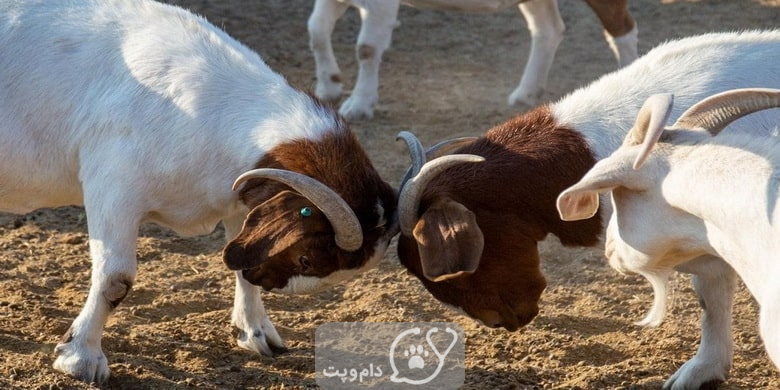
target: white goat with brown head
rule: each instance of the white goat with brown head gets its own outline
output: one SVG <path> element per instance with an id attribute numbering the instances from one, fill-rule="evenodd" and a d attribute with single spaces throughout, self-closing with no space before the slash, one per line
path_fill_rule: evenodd
<path id="1" fill-rule="evenodd" d="M 253 52 L 208 22 L 180 8 L 145 0 L 121 1 L 83 0 L 61 1 L 0 1 L 0 180 L 0 211 L 22 213 L 43 207 L 83 204 L 87 214 L 92 276 L 87 302 L 56 350 L 55 368 L 87 382 L 104 382 L 110 373 L 101 345 L 102 330 L 109 315 L 129 292 L 137 274 L 136 243 L 140 223 L 154 222 L 186 235 L 209 233 L 222 219 L 229 244 L 224 251 L 224 263 L 237 274 L 232 321 L 241 347 L 267 355 L 285 346 L 261 303 L 261 289 L 295 293 L 315 291 L 355 275 L 379 261 L 394 233 L 395 191 L 381 179 L 343 118 L 314 98 L 291 87 Z"/>
<path id="2" fill-rule="evenodd" d="M 609 157 L 600 161 L 577 183 L 561 193 L 556 204 L 563 220 L 588 219 L 598 211 L 599 194 L 612 192 L 613 213 L 607 229 L 606 255 L 615 269 L 643 274 L 651 283 L 655 294 L 653 307 L 641 324 L 655 326 L 662 321 L 666 307 L 668 278 L 678 266 L 685 270 L 686 263 L 707 255 L 720 257 L 738 274 L 760 305 L 760 330 L 771 359 L 780 368 L 780 230 L 780 211 L 777 207 L 780 196 L 780 140 L 776 137 L 763 137 L 726 128 L 732 121 L 759 110 L 780 107 L 780 90 L 760 89 L 740 89 L 717 94 L 691 107 L 670 127 L 665 127 L 672 105 L 672 95 L 654 95 L 647 100 L 622 146 Z M 702 302 L 711 312 L 731 312 L 731 299 L 712 299 Z M 711 360 L 714 368 L 731 362 L 720 361 L 717 355 L 702 357 Z M 714 334 L 726 334 L 730 329 L 703 329 Z M 675 376 L 665 386 L 675 388 Z M 776 122 L 780 127 L 780 110 L 776 110 Z M 727 286 L 710 286 L 730 290 Z"/>

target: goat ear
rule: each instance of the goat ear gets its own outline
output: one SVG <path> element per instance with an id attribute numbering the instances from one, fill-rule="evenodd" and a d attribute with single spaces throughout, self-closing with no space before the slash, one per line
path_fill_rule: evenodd
<path id="1" fill-rule="evenodd" d="M 618 174 L 616 170 L 609 169 L 605 172 L 599 172 L 599 168 L 603 168 L 603 163 L 611 162 L 607 160 L 602 160 L 577 183 L 562 192 L 558 197 L 556 203 L 560 218 L 565 221 L 574 221 L 586 219 L 593 217 L 598 210 L 599 204 L 599 194 L 610 191 L 620 185 Z"/>
<path id="2" fill-rule="evenodd" d="M 477 224 L 475 215 L 460 203 L 450 200 L 444 200 L 436 203 L 426 210 L 413 229 L 413 235 L 417 242 L 423 273 L 426 278 L 432 281 L 437 282 L 472 273 L 478 268 L 484 244 L 484 237 Z"/>
<path id="3" fill-rule="evenodd" d="M 306 231 L 322 231 L 327 229 L 323 224 L 328 223 L 319 209 L 314 208 L 310 209 L 314 214 L 311 218 L 307 218 L 308 227 L 302 226 L 303 220 L 297 217 L 302 207 L 310 207 L 311 203 L 304 198 L 289 191 L 283 191 L 271 199 L 256 207 L 247 215 L 240 233 L 225 245 L 223 252 L 223 261 L 230 270 L 242 270 L 258 267 L 264 262 L 302 241 Z"/>
<path id="4" fill-rule="evenodd" d="M 565 221 L 574 221 L 587 219 L 595 215 L 599 206 L 599 192 L 590 190 L 574 190 L 568 189 L 559 195 L 556 205 L 561 219 Z"/>
<path id="5" fill-rule="evenodd" d="M 223 261 L 229 270 L 243 270 L 257 267 L 269 258 L 267 251 L 257 249 L 260 247 L 247 247 L 239 243 L 234 240 L 228 243 L 223 249 Z"/>
<path id="6" fill-rule="evenodd" d="M 223 249 L 223 261 L 229 270 L 242 270 L 254 268 L 259 266 L 270 258 L 280 253 L 291 246 L 298 240 L 302 238 L 299 234 L 290 233 L 290 234 L 281 239 L 279 234 L 272 234 L 258 238 L 253 238 L 248 242 L 244 242 L 237 238 L 229 242 Z"/>

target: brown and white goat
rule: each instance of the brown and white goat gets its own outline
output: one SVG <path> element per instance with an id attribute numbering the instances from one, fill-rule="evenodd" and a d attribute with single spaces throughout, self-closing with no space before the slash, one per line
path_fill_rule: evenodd
<path id="1" fill-rule="evenodd" d="M 228 243 L 223 260 L 237 275 L 232 319 L 240 346 L 266 356 L 285 346 L 262 305 L 260 285 L 267 290 L 297 293 L 314 291 L 350 277 L 380 261 L 394 232 L 396 192 L 381 179 L 342 117 L 310 96 L 292 88 L 252 51 L 203 19 L 180 8 L 147 0 L 119 1 L 77 0 L 61 1 L 0 1 L 0 191 L 0 211 L 22 213 L 46 206 L 83 205 L 87 215 L 92 274 L 87 302 L 56 349 L 54 368 L 87 382 L 104 382 L 110 374 L 100 342 L 107 317 L 129 292 L 137 275 L 136 244 L 140 223 L 154 222 L 186 235 L 206 234 L 223 220 Z"/>
<path id="2" fill-rule="evenodd" d="M 468 145 L 455 148 L 453 153 L 482 156 L 483 162 L 453 166 L 436 173 L 437 158 L 427 162 L 414 177 L 403 185 L 399 200 L 399 218 L 401 230 L 398 246 L 399 259 L 438 300 L 459 308 L 488 326 L 515 330 L 532 320 L 539 313 L 538 300 L 545 286 L 545 279 L 540 270 L 537 243 L 552 232 L 565 245 L 589 246 L 599 243 L 611 210 L 603 205 L 594 217 L 574 222 L 560 221 L 556 208 L 556 198 L 565 189 L 579 180 L 596 161 L 606 157 L 619 147 L 634 122 L 635 114 L 646 98 L 655 93 L 674 92 L 680 107 L 687 107 L 710 95 L 730 89 L 757 86 L 780 88 L 780 30 L 709 34 L 664 43 L 623 69 L 610 74 L 550 105 L 544 105 L 494 128 Z M 731 362 L 730 348 L 721 348 L 730 341 L 708 334 L 709 329 L 728 329 L 729 325 L 711 323 L 730 319 L 708 313 L 705 305 L 702 347 L 695 357 L 679 370 L 675 383 L 683 388 L 694 388 L 724 374 L 710 367 L 712 357 L 717 356 L 719 362 Z M 699 282 L 694 284 L 703 303 L 718 294 L 707 281 L 721 280 L 728 267 L 720 266 L 722 260 L 711 257 L 697 262 L 702 266 L 687 268 Z M 732 124 L 732 130 L 770 133 L 778 121 L 764 113 L 758 113 Z M 676 118 L 681 112 L 675 107 L 671 115 Z"/>
<path id="3" fill-rule="evenodd" d="M 526 21 L 531 37 L 531 46 L 529 56 L 519 84 L 508 97 L 508 103 L 512 105 L 520 103 L 530 105 L 538 103 L 544 90 L 557 48 L 563 37 L 565 26 L 558 9 L 557 0 L 316 0 L 308 22 L 311 49 L 314 55 L 317 81 L 316 93 L 321 99 L 338 100 L 341 96 L 343 87 L 341 73 L 332 48 L 331 37 L 336 23 L 350 6 L 358 7 L 362 23 L 357 41 L 358 77 L 351 94 L 341 105 L 340 113 L 349 119 L 373 118 L 374 108 L 378 101 L 379 69 L 383 53 L 389 48 L 393 29 L 398 24 L 397 19 L 398 10 L 401 4 L 422 8 L 476 13 L 497 12 L 512 6 L 518 7 Z M 637 30 L 635 22 L 627 8 L 627 0 L 585 0 L 603 24 L 606 39 L 620 66 L 624 66 L 637 58 Z"/>

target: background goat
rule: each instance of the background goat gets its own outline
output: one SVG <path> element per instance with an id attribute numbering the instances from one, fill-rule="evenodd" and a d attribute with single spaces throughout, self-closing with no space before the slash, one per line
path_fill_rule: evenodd
<path id="1" fill-rule="evenodd" d="M 232 317 L 241 347 L 268 355 L 285 346 L 263 308 L 259 288 L 295 293 L 315 291 L 350 277 L 380 260 L 394 231 L 395 191 L 379 177 L 344 120 L 317 100 L 290 87 L 284 79 L 267 67 L 260 57 L 207 22 L 179 8 L 146 0 L 106 2 L 95 0 L 57 2 L 37 1 L 0 2 L 0 156 L 0 211 L 23 213 L 42 207 L 83 204 L 87 213 L 92 275 L 90 291 L 84 307 L 56 349 L 55 368 L 87 382 L 107 380 L 110 371 L 101 346 L 101 332 L 110 313 L 129 292 L 136 276 L 136 239 L 141 222 L 154 222 L 186 235 L 209 233 L 221 219 L 229 241 L 224 253 L 225 264 L 236 272 L 236 292 Z"/>
<path id="2" fill-rule="evenodd" d="M 588 218 L 598 211 L 599 193 L 611 192 L 614 211 L 607 230 L 606 254 L 615 270 L 641 273 L 651 282 L 655 295 L 653 307 L 642 324 L 659 325 L 665 314 L 668 278 L 676 268 L 703 255 L 719 256 L 735 270 L 760 305 L 760 330 L 771 359 L 780 368 L 780 287 L 776 280 L 780 274 L 780 263 L 777 259 L 780 230 L 774 223 L 780 216 L 777 209 L 780 161 L 777 153 L 780 148 L 779 138 L 758 137 L 725 127 L 733 120 L 761 109 L 780 107 L 780 90 L 747 89 L 730 91 L 708 98 L 688 110 L 669 128 L 664 128 L 672 106 L 672 95 L 655 95 L 649 98 L 638 115 L 636 123 L 620 148 L 609 157 L 598 162 L 580 181 L 563 192 L 556 203 L 562 219 L 573 220 Z M 731 296 L 716 295 L 702 303 L 712 312 L 730 316 L 732 308 Z M 733 353 L 730 328 L 714 328 L 704 330 L 724 339 L 719 346 Z M 704 357 L 724 375 L 731 361 L 723 361 L 717 355 Z M 728 282 L 704 288 L 720 289 L 733 296 L 735 288 L 732 277 Z M 664 387 L 675 388 L 676 377 L 672 377 Z M 774 110 L 776 122 L 780 127 L 780 110 Z M 714 349 L 704 348 L 706 354 Z"/>
<path id="3" fill-rule="evenodd" d="M 557 0 L 494 0 L 490 1 L 456 0 L 317 0 L 308 22 L 311 49 L 314 55 L 317 81 L 316 93 L 318 97 L 328 100 L 338 100 L 342 93 L 342 76 L 332 48 L 331 38 L 336 22 L 351 5 L 359 9 L 362 22 L 357 42 L 358 77 L 351 94 L 341 105 L 340 113 L 349 119 L 369 119 L 373 117 L 374 108 L 378 100 L 379 68 L 384 51 L 389 48 L 393 29 L 397 26 L 398 9 L 401 3 L 416 7 L 465 12 L 497 12 L 511 6 L 518 6 L 526 22 L 531 35 L 531 50 L 520 83 L 510 95 L 507 102 L 511 105 L 521 103 L 531 105 L 538 103 L 544 89 L 557 47 L 562 39 L 565 27 L 557 6 Z M 637 27 L 627 8 L 627 0 L 586 0 L 601 21 L 605 29 L 605 36 L 621 67 L 637 58 Z"/>
<path id="4" fill-rule="evenodd" d="M 611 213 L 605 206 L 592 218 L 574 222 L 564 222 L 559 219 L 555 203 L 559 194 L 582 177 L 595 162 L 616 150 L 634 122 L 636 112 L 647 97 L 656 93 L 674 91 L 681 106 L 689 106 L 708 96 L 728 89 L 759 86 L 780 87 L 780 30 L 735 33 L 707 34 L 662 44 L 625 68 L 610 74 L 550 105 L 544 105 L 495 127 L 468 145 L 455 148 L 453 152 L 484 157 L 484 162 L 451 167 L 435 175 L 422 175 L 437 170 L 424 168 L 402 188 L 399 204 L 399 216 L 402 234 L 399 238 L 398 253 L 401 263 L 422 281 L 426 288 L 440 301 L 457 307 L 489 326 L 514 330 L 531 321 L 539 313 L 538 300 L 547 283 L 540 270 L 537 243 L 552 232 L 566 246 L 589 246 L 599 244 L 603 224 Z M 721 368 L 712 366 L 700 353 L 678 371 L 680 384 L 695 387 L 724 375 Z M 704 288 L 723 278 L 729 267 L 717 266 L 723 262 L 713 256 L 711 264 L 688 270 L 695 273 L 697 292 L 704 301 L 721 292 Z M 758 113 L 733 124 L 734 129 L 767 133 L 776 126 L 776 119 L 765 113 Z M 727 321 L 723 317 L 708 315 L 710 309 L 706 307 L 704 321 Z M 704 332 L 702 345 L 719 345 Z M 719 361 L 730 361 L 732 357 L 723 350 Z M 704 329 L 730 326 L 703 324 Z M 681 113 L 673 108 L 672 118 Z M 436 158 L 425 165 L 436 165 Z"/>

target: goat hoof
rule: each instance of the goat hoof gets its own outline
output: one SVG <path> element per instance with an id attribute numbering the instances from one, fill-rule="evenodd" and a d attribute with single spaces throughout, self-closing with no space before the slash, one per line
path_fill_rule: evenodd
<path id="1" fill-rule="evenodd" d="M 95 383 L 99 384 L 103 383 L 109 378 L 110 374 L 106 357 L 101 349 L 95 350 L 69 342 L 69 343 L 58 344 L 55 349 L 55 353 L 57 357 L 53 365 L 55 369 L 86 383 Z"/>
<path id="2" fill-rule="evenodd" d="M 348 120 L 352 121 L 355 120 L 369 120 L 373 118 L 374 111 L 374 107 L 376 99 L 368 98 L 359 98 L 353 95 L 344 101 L 339 109 L 339 113 Z"/>
<path id="3" fill-rule="evenodd" d="M 679 368 L 666 382 L 662 388 L 666 390 L 709 389 L 717 389 L 719 384 L 724 382 L 729 369 L 717 369 L 724 366 L 721 364 L 717 364 L 711 360 L 701 359 L 694 357 Z"/>
<path id="4" fill-rule="evenodd" d="M 279 343 L 267 337 L 266 333 L 261 329 L 257 329 L 249 332 L 236 328 L 235 330 L 237 343 L 242 348 L 266 356 L 271 357 L 284 352 L 287 350 L 283 343 Z"/>

